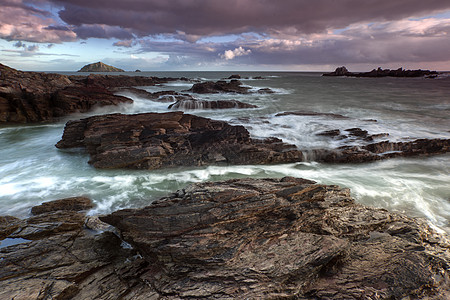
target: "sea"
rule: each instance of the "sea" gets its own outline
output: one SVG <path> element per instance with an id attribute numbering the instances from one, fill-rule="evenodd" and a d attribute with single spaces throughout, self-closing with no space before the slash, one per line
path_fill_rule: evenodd
<path id="1" fill-rule="evenodd" d="M 133 76 L 184 77 L 199 81 L 218 80 L 240 73 L 242 83 L 256 93 L 244 94 L 194 94 L 195 98 L 209 101 L 231 99 L 259 106 L 254 109 L 190 110 L 186 112 L 247 127 L 253 138 L 277 137 L 288 143 L 295 144 L 306 153 L 306 162 L 272 165 L 238 165 L 172 168 L 159 170 L 98 170 L 88 164 L 88 154 L 82 149 L 59 150 L 54 145 L 60 140 L 67 121 L 105 113 L 119 113 L 169 112 L 168 103 L 153 102 L 127 92 L 119 93 L 133 99 L 135 103 L 114 107 L 100 108 L 85 114 L 74 114 L 58 122 L 27 125 L 0 125 L 0 215 L 29 216 L 31 207 L 46 201 L 76 196 L 87 196 L 93 200 L 95 207 L 89 214 L 105 214 L 119 209 L 143 207 L 168 194 L 196 182 L 225 180 L 246 177 L 259 178 L 293 176 L 313 180 L 322 184 L 331 184 L 349 188 L 355 201 L 362 204 L 425 219 L 434 227 L 450 233 L 450 153 L 427 157 L 399 158 L 360 164 L 328 164 L 315 162 L 313 156 L 308 157 L 309 150 L 362 144 L 360 140 L 348 138 L 339 140 L 317 134 L 324 131 L 338 129 L 360 128 L 372 134 L 385 133 L 390 135 L 376 140 L 409 141 L 420 138 L 450 138 L 450 77 L 443 75 L 435 79 L 421 78 L 374 78 L 322 77 L 321 73 L 287 72 L 132 72 L 124 74 Z M 166 84 L 140 87 L 150 92 L 169 90 L 182 91 L 189 89 L 193 82 L 175 81 Z M 320 114 L 275 116 L 281 112 L 291 111 L 313 112 Z M 269 87 L 274 94 L 258 94 L 256 90 Z M 339 114 L 349 118 L 337 118 L 331 114 Z"/>

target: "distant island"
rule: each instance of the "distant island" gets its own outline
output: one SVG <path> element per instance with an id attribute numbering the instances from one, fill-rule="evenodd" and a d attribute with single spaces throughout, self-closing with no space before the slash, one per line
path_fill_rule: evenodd
<path id="1" fill-rule="evenodd" d="M 79 70 L 78 72 L 126 72 L 122 69 L 121 69 L 105 64 L 101 62 L 96 62 L 98 63 L 94 63 L 86 65 Z"/>
<path id="2" fill-rule="evenodd" d="M 321 74 L 324 76 L 339 76 L 362 77 L 422 77 L 426 76 L 432 78 L 436 77 L 439 73 L 435 71 L 417 69 L 419 70 L 405 70 L 401 68 L 394 70 L 378 68 L 373 70 L 369 72 L 363 72 L 359 73 L 349 72 L 345 66 L 336 68 L 335 72 Z"/>

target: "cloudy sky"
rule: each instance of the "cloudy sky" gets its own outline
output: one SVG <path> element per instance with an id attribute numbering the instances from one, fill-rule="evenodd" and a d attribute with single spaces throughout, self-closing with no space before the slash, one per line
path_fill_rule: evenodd
<path id="1" fill-rule="evenodd" d="M 371 69 L 380 66 L 384 68 L 417 68 L 443 70 L 450 70 L 450 0 L 444 0 L 89 0 L 0 0 L 0 63 L 23 70 L 64 71 L 78 70 L 85 64 L 100 61 L 128 70 L 254 70 L 325 71 L 343 65 L 354 71 Z"/>

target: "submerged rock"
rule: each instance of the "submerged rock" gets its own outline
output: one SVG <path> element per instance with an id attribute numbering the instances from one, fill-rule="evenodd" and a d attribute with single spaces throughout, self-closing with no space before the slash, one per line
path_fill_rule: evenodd
<path id="1" fill-rule="evenodd" d="M 288 298 L 311 299 L 369 299 L 382 298 L 400 299 L 404 297 L 442 299 L 449 295 L 449 278 L 450 256 L 448 239 L 428 226 L 426 222 L 391 213 L 385 210 L 365 207 L 354 203 L 348 189 L 317 184 L 309 180 L 293 178 L 277 179 L 239 179 L 220 182 L 210 182 L 194 184 L 142 209 L 129 209 L 116 212 L 100 219 L 117 227 L 126 241 L 135 247 L 152 266 L 152 270 L 143 275 L 149 284 L 168 299 L 191 298 L 238 299 L 271 299 Z"/>
<path id="2" fill-rule="evenodd" d="M 226 81 L 220 81 L 214 82 L 210 81 L 198 83 L 196 83 L 187 91 L 190 92 L 202 94 L 209 93 L 232 93 L 245 94 L 249 93 L 250 87 L 242 86 L 242 82 L 238 80 L 234 79 L 228 82 Z"/>
<path id="3" fill-rule="evenodd" d="M 245 103 L 235 100 L 198 100 L 193 98 L 191 99 L 185 99 L 179 100 L 168 107 L 170 109 L 186 110 L 205 109 L 229 109 L 234 108 L 238 109 L 245 108 L 257 108 L 257 106 L 255 105 Z"/>
<path id="4" fill-rule="evenodd" d="M 69 121 L 66 125 L 62 139 L 57 143 L 56 147 L 60 148 L 85 147 L 91 157 L 90 162 L 96 168 L 119 168 L 152 169 L 177 166 L 199 166 L 213 164 L 267 164 L 297 162 L 302 160 L 302 152 L 292 145 L 286 144 L 275 138 L 263 140 L 251 139 L 248 131 L 242 126 L 233 126 L 225 122 L 177 112 L 168 113 L 151 113 L 131 115 L 114 114 L 110 115 L 97 116 L 75 121 Z"/>

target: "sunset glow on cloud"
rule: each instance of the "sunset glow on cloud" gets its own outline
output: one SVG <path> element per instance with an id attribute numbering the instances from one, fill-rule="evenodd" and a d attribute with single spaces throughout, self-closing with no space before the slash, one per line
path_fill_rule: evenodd
<path id="1" fill-rule="evenodd" d="M 209 70 L 226 69 L 259 70 L 326 70 L 343 64 L 355 68 L 364 69 L 380 65 L 384 67 L 418 67 L 445 70 L 450 69 L 450 2 L 446 0 L 369 0 L 365 1 L 357 0 L 283 0 L 277 1 L 255 0 L 130 0 L 99 0 L 95 1 L 79 0 L 0 0 L 0 52 L 1 62 L 23 70 L 74 70 L 87 63 L 100 60 L 125 69 L 168 70 Z M 17 47 L 17 42 L 23 43 L 27 47 Z"/>

